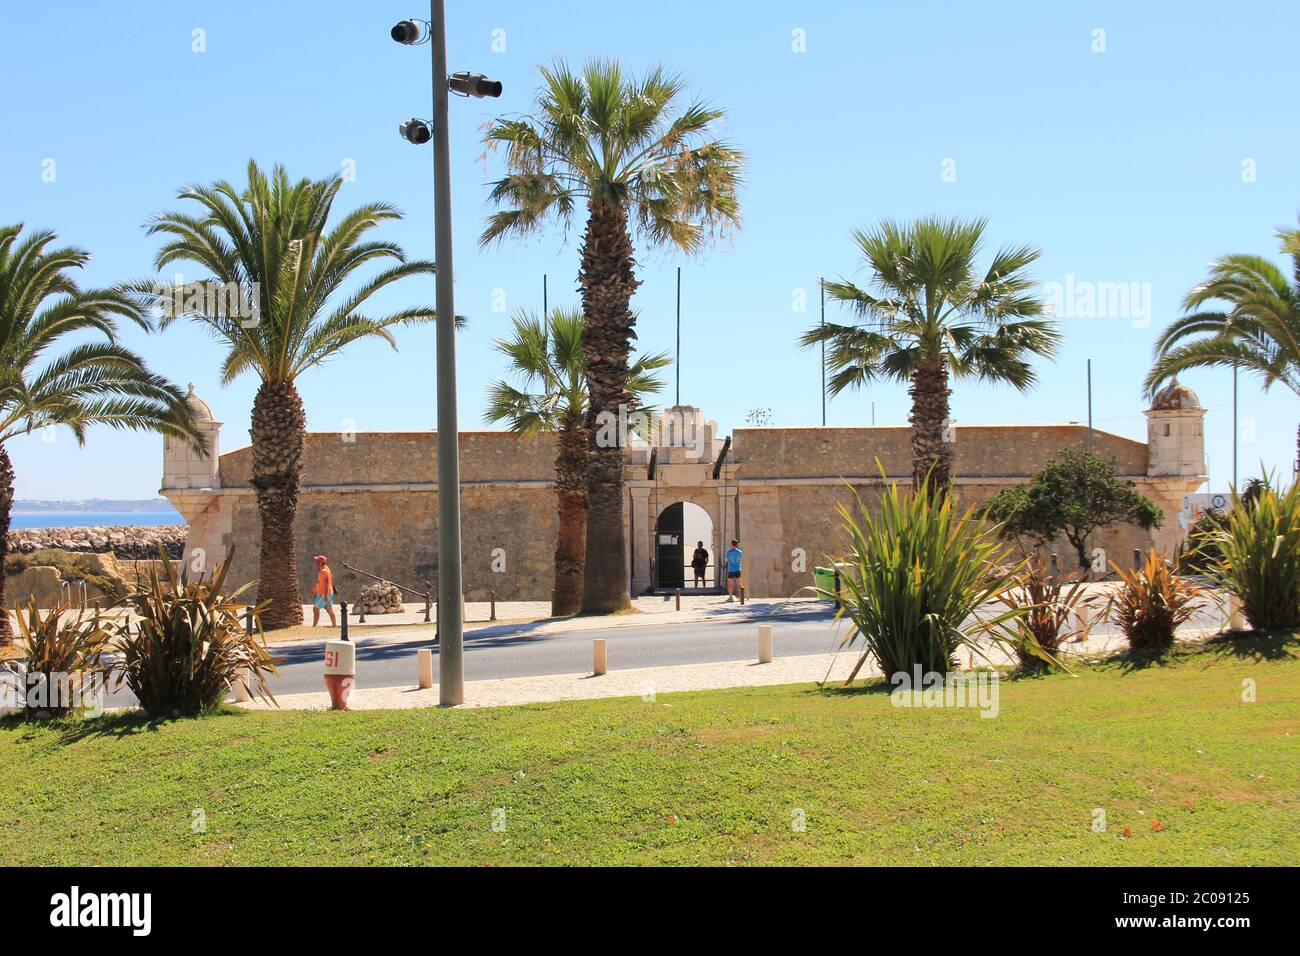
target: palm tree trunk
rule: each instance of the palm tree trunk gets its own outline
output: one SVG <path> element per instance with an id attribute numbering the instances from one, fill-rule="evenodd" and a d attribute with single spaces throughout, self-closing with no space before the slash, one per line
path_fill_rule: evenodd
<path id="1" fill-rule="evenodd" d="M 944 440 L 949 421 L 949 391 L 946 368 L 941 360 L 924 362 L 912 373 L 909 391 L 912 401 L 910 419 L 912 426 L 913 470 L 913 488 L 920 489 L 929 478 L 929 494 L 933 499 L 946 494 L 950 486 L 952 452 L 951 445 Z"/>
<path id="2" fill-rule="evenodd" d="M 303 619 L 297 576 L 294 531 L 305 431 L 305 410 L 293 381 L 263 382 L 255 397 L 250 434 L 252 441 L 252 484 L 256 490 L 261 522 L 260 563 L 258 594 L 259 602 L 270 601 L 270 606 L 261 618 L 267 630 L 300 625 Z"/>
<path id="3" fill-rule="evenodd" d="M 581 422 L 559 433 L 559 453 L 556 460 L 558 531 L 554 562 L 555 566 L 552 616 L 576 615 L 582 607 L 587 525 L 586 488 L 587 433 Z"/>
<path id="4" fill-rule="evenodd" d="M 634 259 L 625 210 L 616 204 L 591 199 L 587 227 L 583 237 L 580 282 L 585 318 L 582 336 L 590 401 L 587 421 L 590 453 L 587 470 L 587 537 L 582 610 L 586 613 L 608 613 L 630 607 L 627 560 L 623 522 L 623 438 L 614 424 L 620 421 L 620 409 L 629 408 L 628 358 L 635 335 L 630 299 L 639 284 L 634 275 Z"/>
<path id="5" fill-rule="evenodd" d="M 12 505 L 14 500 L 14 470 L 6 449 L 0 444 L 0 646 L 6 646 L 12 643 L 13 638 L 7 599 L 7 574 L 4 567 L 7 556 L 7 538 L 10 526 Z"/>

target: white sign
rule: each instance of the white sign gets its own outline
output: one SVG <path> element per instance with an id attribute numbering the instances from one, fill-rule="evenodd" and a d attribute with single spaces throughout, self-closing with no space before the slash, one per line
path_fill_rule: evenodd
<path id="1" fill-rule="evenodd" d="M 1179 517 L 1180 524 L 1184 529 L 1188 529 L 1203 517 L 1207 511 L 1212 510 L 1223 512 L 1231 510 L 1232 502 L 1230 495 L 1223 493 L 1184 494 L 1182 510 Z"/>

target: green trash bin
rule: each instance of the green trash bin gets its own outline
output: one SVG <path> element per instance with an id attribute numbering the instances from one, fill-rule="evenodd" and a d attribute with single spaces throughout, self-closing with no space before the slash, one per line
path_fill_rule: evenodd
<path id="1" fill-rule="evenodd" d="M 822 593 L 818 595 L 821 599 L 835 600 L 835 598 L 826 596 L 827 594 L 836 595 L 836 574 L 833 568 L 818 566 L 813 570 L 814 584 Z"/>

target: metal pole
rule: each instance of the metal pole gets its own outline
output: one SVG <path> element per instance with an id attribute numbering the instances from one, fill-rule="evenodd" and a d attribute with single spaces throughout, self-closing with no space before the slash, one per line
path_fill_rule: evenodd
<path id="1" fill-rule="evenodd" d="M 1090 357 L 1087 361 L 1086 373 L 1087 381 L 1088 428 L 1086 444 L 1087 452 L 1091 455 L 1093 447 L 1093 418 L 1091 361 Z M 1093 550 L 1095 543 L 1095 533 L 1090 533 L 1088 537 L 1089 551 Z"/>
<path id="2" fill-rule="evenodd" d="M 681 268 L 677 266 L 676 309 L 676 359 L 675 363 L 676 381 L 676 405 L 680 406 L 680 400 L 681 336 Z"/>
<path id="3" fill-rule="evenodd" d="M 1232 486 L 1235 490 L 1238 486 L 1238 368 L 1234 364 L 1233 385 L 1233 411 L 1232 420 L 1233 424 L 1232 457 Z"/>
<path id="4" fill-rule="evenodd" d="M 435 177 L 435 215 L 437 387 L 437 444 L 439 528 L 438 555 L 439 581 L 438 593 L 439 667 L 439 702 L 442 707 L 464 703 L 462 572 L 455 349 L 455 325 L 448 104 L 448 74 L 446 58 L 445 13 L 443 0 L 430 0 L 430 13 L 434 118 L 433 131 Z"/>
<path id="5" fill-rule="evenodd" d="M 543 274 L 543 318 L 545 319 L 548 313 L 548 290 L 547 275 Z"/>
<path id="6" fill-rule="evenodd" d="M 821 392 L 822 414 L 822 426 L 826 426 L 826 390 L 825 343 L 824 339 L 821 343 Z M 819 279 L 820 295 L 820 321 L 823 328 L 825 324 L 825 300 L 824 277 Z"/>
<path id="7" fill-rule="evenodd" d="M 1091 360 L 1090 357 L 1087 361 L 1087 408 L 1088 418 L 1087 449 L 1090 453 L 1092 450 L 1092 434 L 1093 426 L 1092 393 Z"/>

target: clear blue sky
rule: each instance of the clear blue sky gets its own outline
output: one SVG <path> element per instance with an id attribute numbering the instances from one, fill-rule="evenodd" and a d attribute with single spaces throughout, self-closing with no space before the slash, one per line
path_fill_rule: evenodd
<path id="1" fill-rule="evenodd" d="M 539 61 L 609 54 L 637 71 L 659 59 L 688 76 L 694 91 L 728 109 L 727 135 L 750 156 L 741 232 L 693 261 L 640 248 L 639 331 L 644 348 L 672 349 L 675 267 L 683 266 L 682 396 L 729 430 L 753 407 L 770 407 L 777 425 L 820 424 L 819 358 L 794 346 L 797 333 L 817 319 L 817 277 L 856 274 L 851 228 L 931 213 L 989 217 L 991 244 L 1030 242 L 1042 246 L 1041 282 L 1150 284 L 1150 326 L 1132 318 L 1063 318 L 1066 346 L 1033 393 L 958 383 L 952 404 L 958 424 L 1085 420 L 1084 361 L 1093 359 L 1096 427 L 1143 440 L 1141 383 L 1155 336 L 1213 257 L 1234 251 L 1277 256 L 1274 229 L 1295 223 L 1300 201 L 1300 117 L 1294 92 L 1300 5 L 1280 0 L 1230 8 L 1220 3 L 713 3 L 451 3 L 448 8 L 451 68 L 485 71 L 506 84 L 500 101 L 452 100 L 458 308 L 471 322 L 459 339 L 461 428 L 480 428 L 486 386 L 501 370 L 490 343 L 508 317 L 492 310 L 494 290 L 504 290 L 507 308 L 539 307 L 543 272 L 550 275 L 551 303 L 574 301 L 578 235 L 548 234 L 483 252 L 476 245 L 495 162 L 481 158 L 481 124 L 495 114 L 529 109 Z M 176 191 L 187 182 L 242 178 L 246 159 L 285 164 L 294 176 L 324 177 L 354 160 L 357 179 L 342 191 L 337 209 L 380 198 L 397 202 L 409 217 L 386 232 L 413 255 L 433 258 L 431 151 L 399 140 L 397 122 L 431 113 L 427 48 L 404 49 L 387 38 L 392 22 L 428 9 L 418 0 L 5 2 L 0 49 L 10 88 L 0 115 L 0 221 L 47 227 L 95 254 L 83 281 L 103 284 L 147 274 L 157 243 L 141 231 L 149 214 L 178 207 Z M 312 430 L 430 429 L 434 420 L 433 331 L 401 333 L 399 353 L 367 343 L 300 380 Z M 161 475 L 161 440 L 97 430 L 81 450 L 69 434 L 12 442 L 20 497 L 152 497 Z M 201 329 L 176 325 L 163 336 L 127 335 L 158 371 L 180 383 L 193 382 L 224 422 L 223 449 L 245 445 L 255 377 L 218 386 L 219 353 Z M 1291 469 L 1300 400 L 1242 379 L 1242 474 Z M 1206 406 L 1210 488 L 1222 489 L 1231 477 L 1230 372 L 1186 375 Z M 906 389 L 884 385 L 830 402 L 829 424 L 861 424 L 906 422 Z M 412 281 L 383 300 L 389 307 L 433 299 L 432 282 Z M 203 29 L 207 52 L 192 52 L 194 29 Z M 795 313 L 796 289 L 807 290 L 807 313 Z M 55 160 L 55 182 L 41 181 L 47 159 Z M 795 29 L 804 31 L 806 52 L 792 50 Z M 504 30 L 505 52 L 492 50 L 497 28 Z"/>

